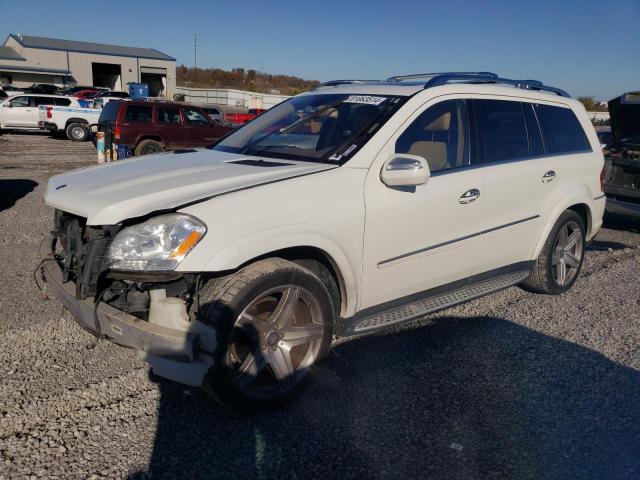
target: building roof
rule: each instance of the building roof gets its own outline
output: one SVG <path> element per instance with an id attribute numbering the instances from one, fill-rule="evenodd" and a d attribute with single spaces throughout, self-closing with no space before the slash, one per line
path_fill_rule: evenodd
<path id="1" fill-rule="evenodd" d="M 24 58 L 16 52 L 13 48 L 6 46 L 0 46 L 0 59 L 7 60 L 25 61 L 25 58 Z"/>
<path id="2" fill-rule="evenodd" d="M 64 69 L 47 68 L 37 67 L 32 67 L 12 65 L 0 65 L 0 72 L 15 72 L 30 73 L 45 74 L 63 76 L 71 76 L 71 71 Z"/>
<path id="3" fill-rule="evenodd" d="M 115 56 L 153 59 L 169 61 L 175 61 L 175 58 L 151 48 L 143 48 L 113 45 L 79 41 L 24 35 L 9 34 L 9 35 L 24 47 L 31 48 L 74 52 Z"/>

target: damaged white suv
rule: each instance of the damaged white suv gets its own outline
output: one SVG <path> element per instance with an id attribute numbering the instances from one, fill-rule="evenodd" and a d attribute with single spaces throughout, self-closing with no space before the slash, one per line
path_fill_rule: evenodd
<path id="1" fill-rule="evenodd" d="M 397 76 L 384 81 L 335 80 L 272 108 L 208 149 L 168 152 L 70 172 L 50 178 L 45 203 L 56 209 L 54 232 L 42 244 L 42 273 L 48 284 L 81 325 L 98 336 L 141 351 L 157 375 L 202 388 L 221 401 L 236 406 L 272 405 L 295 393 L 312 366 L 327 354 L 334 337 L 368 333 L 517 284 L 539 293 L 560 294 L 570 289 L 578 277 L 587 242 L 599 231 L 604 210 L 603 153 L 583 107 L 564 92 L 535 81 L 508 80 L 486 72 Z"/>

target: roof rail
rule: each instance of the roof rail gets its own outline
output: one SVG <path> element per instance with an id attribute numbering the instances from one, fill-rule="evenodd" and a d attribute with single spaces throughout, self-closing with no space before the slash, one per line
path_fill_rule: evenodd
<path id="1" fill-rule="evenodd" d="M 347 79 L 344 80 L 333 80 L 322 83 L 315 88 L 317 89 L 323 87 L 329 87 L 342 85 L 349 84 L 357 84 L 378 83 L 380 80 L 369 80 Z"/>
<path id="2" fill-rule="evenodd" d="M 459 73 L 448 73 L 438 74 L 434 76 L 427 81 L 424 87 L 425 89 L 437 86 L 445 85 L 451 82 L 458 81 L 472 83 L 488 83 L 512 85 L 518 88 L 530 90 L 548 91 L 564 97 L 572 98 L 567 92 L 558 88 L 544 85 L 541 81 L 527 79 L 525 80 L 518 80 L 503 78 L 491 73 L 486 74 L 478 73 L 467 73 L 461 72 Z"/>
<path id="3" fill-rule="evenodd" d="M 498 78 L 497 74 L 490 72 L 434 72 L 430 73 L 424 73 L 408 75 L 394 76 L 387 78 L 386 82 L 397 82 L 405 80 L 417 79 L 427 77 L 433 77 L 445 75 L 461 75 L 474 76 L 491 77 Z"/>

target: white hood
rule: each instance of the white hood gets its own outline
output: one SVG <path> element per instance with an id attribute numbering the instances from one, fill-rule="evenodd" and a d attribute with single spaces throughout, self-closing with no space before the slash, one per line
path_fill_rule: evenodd
<path id="1" fill-rule="evenodd" d="M 256 162 L 259 158 L 208 150 L 199 150 L 188 153 L 165 153 L 124 160 L 76 170 L 52 177 L 49 181 L 45 197 L 46 205 L 87 218 L 87 223 L 91 225 L 105 225 L 116 224 L 126 219 L 142 216 L 154 211 L 173 208 L 209 197 L 260 184 L 334 168 L 336 165 L 264 158 L 265 166 L 231 163 L 246 160 Z M 270 163 L 286 164 L 270 167 Z"/>

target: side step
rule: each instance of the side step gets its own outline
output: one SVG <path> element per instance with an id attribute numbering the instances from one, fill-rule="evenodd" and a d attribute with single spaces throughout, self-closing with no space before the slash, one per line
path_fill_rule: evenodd
<path id="1" fill-rule="evenodd" d="M 531 273 L 531 269 L 513 271 L 474 281 L 461 286 L 453 286 L 449 289 L 437 288 L 438 292 L 431 293 L 425 291 L 425 296 L 419 299 L 372 314 L 361 317 L 357 316 L 352 319 L 345 320 L 342 335 L 355 335 L 370 332 L 415 319 L 434 312 L 481 297 L 518 284 L 528 277 Z"/>

